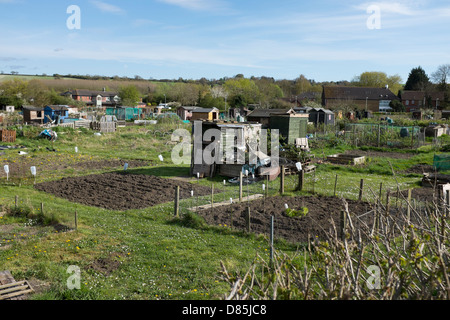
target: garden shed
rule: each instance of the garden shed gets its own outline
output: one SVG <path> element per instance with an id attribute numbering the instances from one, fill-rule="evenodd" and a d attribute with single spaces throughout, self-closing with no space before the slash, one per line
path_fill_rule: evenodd
<path id="1" fill-rule="evenodd" d="M 44 109 L 42 108 L 31 106 L 24 106 L 23 109 L 23 114 L 24 122 L 27 123 L 38 123 L 42 124 L 44 121 Z"/>
<path id="2" fill-rule="evenodd" d="M 280 134 L 284 139 L 286 143 L 291 144 L 295 144 L 296 138 L 305 138 L 307 134 L 307 126 L 309 118 L 308 114 L 297 113 L 292 110 L 294 112 L 276 114 L 272 114 L 270 118 L 270 130 L 278 129 Z"/>
<path id="3" fill-rule="evenodd" d="M 46 106 L 44 109 L 44 123 L 47 123 L 51 121 L 55 121 L 58 123 L 63 122 L 63 120 L 69 117 L 69 110 L 68 106 L 62 105 L 54 105 L 50 106 Z"/>
<path id="4" fill-rule="evenodd" d="M 219 110 L 216 108 L 196 108 L 191 111 L 192 115 L 191 117 L 191 121 L 196 120 L 201 120 L 199 119 L 211 121 L 218 120 L 219 120 Z"/>
<path id="5" fill-rule="evenodd" d="M 309 112 L 309 122 L 311 122 L 315 124 L 316 127 L 320 124 L 330 125 L 334 125 L 335 123 L 335 114 L 330 110 L 322 108 L 312 108 Z"/>

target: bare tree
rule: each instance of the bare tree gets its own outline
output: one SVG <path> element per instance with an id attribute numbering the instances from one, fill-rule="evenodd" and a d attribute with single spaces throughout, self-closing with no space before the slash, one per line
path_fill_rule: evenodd
<path id="1" fill-rule="evenodd" d="M 443 91 L 447 90 L 447 82 L 450 77 L 450 64 L 443 64 L 438 67 L 437 71 L 434 72 L 431 77 L 433 81 L 434 82 L 438 84 L 438 88 Z"/>

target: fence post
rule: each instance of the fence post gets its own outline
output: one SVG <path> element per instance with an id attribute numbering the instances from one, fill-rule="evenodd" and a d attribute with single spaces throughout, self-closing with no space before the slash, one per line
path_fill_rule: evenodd
<path id="1" fill-rule="evenodd" d="M 211 189 L 211 214 L 213 211 L 214 195 L 214 184 L 212 184 Z"/>
<path id="2" fill-rule="evenodd" d="M 242 169 L 239 175 L 239 202 L 242 202 L 243 198 L 243 176 Z"/>
<path id="3" fill-rule="evenodd" d="M 250 233 L 251 231 L 251 216 L 250 207 L 247 207 L 246 214 L 246 222 L 247 232 Z"/>
<path id="4" fill-rule="evenodd" d="M 284 194 L 285 177 L 285 166 L 281 166 L 281 171 L 280 188 L 280 194 Z"/>
<path id="5" fill-rule="evenodd" d="M 409 226 L 410 223 L 411 206 L 411 199 L 412 193 L 412 189 L 408 189 L 408 198 L 407 202 L 408 200 L 407 207 L 407 222 Z"/>
<path id="6" fill-rule="evenodd" d="M 41 201 L 41 215 L 44 216 L 44 205 Z"/>
<path id="7" fill-rule="evenodd" d="M 303 169 L 299 171 L 299 179 L 298 184 L 297 191 L 301 191 L 303 190 L 304 180 L 304 171 Z"/>
<path id="8" fill-rule="evenodd" d="M 77 232 L 78 228 L 78 223 L 77 210 L 75 210 L 75 229 Z"/>
<path id="9" fill-rule="evenodd" d="M 343 210 L 341 210 L 340 221 L 341 236 L 341 240 L 344 241 L 346 237 L 346 212 Z"/>
<path id="10" fill-rule="evenodd" d="M 364 179 L 361 179 L 360 184 L 359 199 L 359 201 L 362 201 L 363 193 L 364 183 Z"/>
<path id="11" fill-rule="evenodd" d="M 274 217 L 272 214 L 271 219 L 271 223 L 270 240 L 270 262 L 271 266 L 273 265 L 274 251 L 274 245 L 273 247 L 274 239 Z"/>
<path id="12" fill-rule="evenodd" d="M 378 124 L 378 129 L 377 142 L 377 146 L 380 147 L 380 142 L 381 130 L 381 126 L 382 125 Z"/>
<path id="13" fill-rule="evenodd" d="M 180 188 L 181 187 L 177 186 L 175 188 L 175 192 L 174 209 L 174 216 L 179 217 L 179 204 L 180 192 Z"/>
<path id="14" fill-rule="evenodd" d="M 336 197 L 337 185 L 338 179 L 338 175 L 336 174 L 335 184 L 334 189 L 334 197 Z"/>

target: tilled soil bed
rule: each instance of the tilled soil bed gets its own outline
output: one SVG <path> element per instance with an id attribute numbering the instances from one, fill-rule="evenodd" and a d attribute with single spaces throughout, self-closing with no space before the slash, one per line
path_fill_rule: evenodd
<path id="1" fill-rule="evenodd" d="M 47 182 L 34 185 L 36 189 L 52 194 L 58 197 L 66 199 L 72 202 L 113 210 L 118 210 L 143 209 L 174 200 L 175 187 L 180 185 L 180 198 L 188 198 L 192 189 L 196 195 L 210 195 L 211 191 L 210 187 L 200 186 L 186 182 L 146 175 L 136 175 L 124 173 L 106 173 L 103 174 L 69 178 L 64 178 L 58 181 Z"/>
<path id="2" fill-rule="evenodd" d="M 330 234 L 330 230 L 333 228 L 331 220 L 333 220 L 339 237 L 340 212 L 344 209 L 342 200 L 334 197 L 318 196 L 286 197 L 279 196 L 250 202 L 251 214 L 251 233 L 270 235 L 271 215 L 274 215 L 274 234 L 275 238 L 281 238 L 293 243 L 306 242 L 309 234 L 311 238 L 326 239 L 326 234 Z M 209 210 L 201 211 L 197 213 L 204 218 L 208 224 L 213 225 L 231 226 L 231 215 L 233 212 L 233 221 L 232 228 L 239 230 L 246 230 L 246 215 L 248 204 L 245 202 L 224 207 L 214 208 L 213 211 Z M 346 200 L 348 204 L 349 212 L 358 216 L 371 210 L 371 207 L 369 203 L 350 200 Z M 285 214 L 285 204 L 288 204 L 289 208 L 298 209 L 301 207 L 306 207 L 310 210 L 306 217 L 290 217 Z M 372 215 L 366 215 L 369 220 L 365 221 L 370 225 Z"/>

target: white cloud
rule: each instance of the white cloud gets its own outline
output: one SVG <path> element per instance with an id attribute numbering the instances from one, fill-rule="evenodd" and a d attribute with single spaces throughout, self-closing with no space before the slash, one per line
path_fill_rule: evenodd
<path id="1" fill-rule="evenodd" d="M 92 0 L 91 3 L 103 12 L 117 14 L 123 14 L 125 11 L 121 8 L 117 6 L 100 1 L 94 0 Z"/>
<path id="2" fill-rule="evenodd" d="M 157 1 L 172 5 L 178 6 L 186 9 L 198 11 L 217 11 L 222 13 L 225 11 L 230 11 L 227 3 L 221 0 L 157 0 Z"/>
<path id="3" fill-rule="evenodd" d="M 366 11 L 369 6 L 374 5 L 380 8 L 382 13 L 403 15 L 406 16 L 414 16 L 421 15 L 425 11 L 427 11 L 426 7 L 429 2 L 426 0 L 398 0 L 394 1 L 378 1 L 366 2 L 354 7 L 359 10 Z"/>

